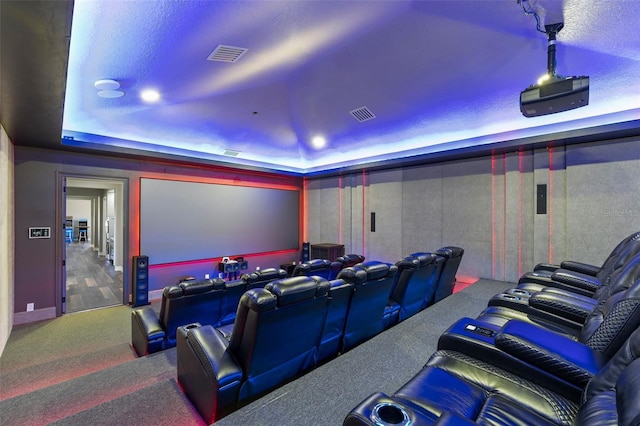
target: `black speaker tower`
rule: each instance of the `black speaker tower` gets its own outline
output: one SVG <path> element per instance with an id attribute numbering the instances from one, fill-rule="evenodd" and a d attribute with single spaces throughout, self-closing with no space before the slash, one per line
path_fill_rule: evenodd
<path id="1" fill-rule="evenodd" d="M 149 260 L 148 256 L 141 255 L 141 256 L 133 256 L 133 273 L 132 277 L 133 291 L 133 306 L 135 307 L 149 304 L 148 297 L 149 271 Z"/>
<path id="2" fill-rule="evenodd" d="M 303 242 L 302 245 L 301 260 L 302 262 L 306 262 L 310 260 L 310 242 Z"/>

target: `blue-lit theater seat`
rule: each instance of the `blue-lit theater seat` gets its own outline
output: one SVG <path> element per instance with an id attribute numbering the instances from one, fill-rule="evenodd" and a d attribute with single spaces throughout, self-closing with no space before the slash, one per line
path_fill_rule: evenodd
<path id="1" fill-rule="evenodd" d="M 188 325 L 179 329 L 177 344 L 177 371 L 178 381 L 186 394 L 205 421 L 209 424 L 244 403 L 305 372 L 317 364 L 318 346 L 321 340 L 325 319 L 330 283 L 325 278 L 300 276 L 273 281 L 262 288 L 250 289 L 241 298 L 232 332 L 229 340 L 213 326 Z"/>
<path id="2" fill-rule="evenodd" d="M 342 269 L 337 278 L 354 284 L 354 291 L 348 311 L 343 338 L 341 352 L 345 352 L 355 346 L 383 331 L 385 322 L 385 314 L 390 316 L 395 314 L 391 312 L 385 312 L 398 269 L 397 266 L 377 261 L 367 261 L 356 266 Z"/>
<path id="3" fill-rule="evenodd" d="M 558 331 L 570 334 L 577 335 L 589 317 L 595 312 L 600 312 L 607 301 L 611 296 L 629 289 L 640 277 L 640 251 L 612 272 L 590 297 L 563 289 L 552 287 L 543 287 L 539 291 L 529 292 L 519 288 L 509 289 L 491 298 L 488 306 L 478 318 L 485 322 L 500 326 L 510 319 L 514 318 L 540 324 Z"/>
<path id="4" fill-rule="evenodd" d="M 151 306 L 140 307 L 132 310 L 132 345 L 138 355 L 142 356 L 175 346 L 177 327 L 194 322 L 198 322 L 202 324 L 217 324 L 221 318 L 222 300 L 224 296 L 225 283 L 223 279 L 186 280 L 175 286 L 170 286 L 163 289 L 160 311 L 159 316 Z"/>
<path id="5" fill-rule="evenodd" d="M 445 258 L 434 296 L 433 303 L 436 303 L 452 294 L 455 285 L 456 275 L 464 253 L 463 248 L 451 246 L 447 246 L 439 249 L 434 252 L 437 255 Z"/>
<path id="6" fill-rule="evenodd" d="M 286 271 L 278 268 L 267 268 L 246 274 L 243 274 L 239 280 L 231 281 L 226 282 L 225 289 L 225 293 L 222 302 L 221 315 L 220 322 L 211 325 L 218 326 L 232 325 L 235 319 L 237 307 L 241 297 L 247 290 L 255 288 L 263 287 L 269 282 L 286 277 Z M 185 325 L 196 321 L 190 321 L 180 325 Z"/>
<path id="7" fill-rule="evenodd" d="M 347 317 L 349 310 L 355 285 L 342 279 L 330 280 L 329 299 L 327 310 L 325 324 L 318 352 L 318 362 L 322 362 L 336 356 L 340 353 Z"/>
<path id="8" fill-rule="evenodd" d="M 638 252 L 640 245 L 640 233 L 634 233 L 620 242 L 609 255 L 601 267 L 574 261 L 563 261 L 558 269 L 557 265 L 539 264 L 534 271 L 523 274 L 518 283 L 518 288 L 530 292 L 539 290 L 544 287 L 555 287 L 590 296 L 604 283 L 614 270 L 619 268 Z"/>
<path id="9" fill-rule="evenodd" d="M 433 354 L 423 369 L 391 396 L 380 393 L 373 394 L 348 414 L 343 424 L 347 426 L 370 426 L 383 424 L 406 425 L 499 425 L 564 425 L 597 426 L 606 425 L 637 426 L 640 418 L 640 401 L 637 397 L 640 387 L 640 331 L 636 330 L 624 343 L 620 349 L 577 395 L 572 392 L 566 393 L 543 380 L 529 380 L 494 365 L 454 351 L 441 350 Z M 551 353 L 556 348 L 562 352 L 562 348 L 550 344 L 548 349 Z"/>
<path id="10" fill-rule="evenodd" d="M 426 307 L 425 300 L 431 300 L 434 294 L 437 283 L 438 270 L 437 255 L 429 253 L 419 253 L 398 261 L 395 265 L 398 269 L 398 271 L 386 309 L 387 310 L 393 312 L 385 316 L 385 329 L 417 313 Z"/>
<path id="11" fill-rule="evenodd" d="M 340 269 L 341 264 L 337 262 L 332 262 L 325 259 L 313 259 L 296 265 L 291 276 L 319 276 L 328 280 L 334 278 L 337 273 Z"/>

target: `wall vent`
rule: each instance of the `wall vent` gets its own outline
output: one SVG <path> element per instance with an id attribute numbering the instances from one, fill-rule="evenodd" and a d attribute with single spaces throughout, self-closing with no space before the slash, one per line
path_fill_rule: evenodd
<path id="1" fill-rule="evenodd" d="M 238 61 L 249 49 L 225 45 L 218 45 L 208 57 L 207 60 L 212 61 L 219 61 L 223 62 L 234 63 Z"/>
<path id="2" fill-rule="evenodd" d="M 364 106 L 359 108 L 358 108 L 351 111 L 349 112 L 360 122 L 362 122 L 370 120 L 377 117 L 368 109 L 369 108 Z"/>
<path id="3" fill-rule="evenodd" d="M 223 152 L 223 155 L 232 157 L 236 157 L 242 152 L 235 150 L 229 149 L 225 149 Z"/>

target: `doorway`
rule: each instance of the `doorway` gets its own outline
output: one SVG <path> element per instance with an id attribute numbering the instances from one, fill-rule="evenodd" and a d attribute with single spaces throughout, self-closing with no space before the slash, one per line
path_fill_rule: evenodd
<path id="1" fill-rule="evenodd" d="M 126 180 L 86 177 L 66 176 L 62 202 L 65 221 L 64 248 L 61 313 L 70 313 L 128 303 L 128 299 L 125 295 L 124 264 L 124 223 L 124 207 Z"/>

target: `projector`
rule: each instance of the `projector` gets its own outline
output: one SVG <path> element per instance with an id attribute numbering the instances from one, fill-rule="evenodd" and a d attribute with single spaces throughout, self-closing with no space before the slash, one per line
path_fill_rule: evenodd
<path id="1" fill-rule="evenodd" d="M 588 105 L 589 101 L 589 76 L 580 76 L 562 77 L 554 75 L 551 79 L 540 84 L 532 85 L 520 93 L 520 110 L 525 117 L 533 117 L 566 111 Z"/>

